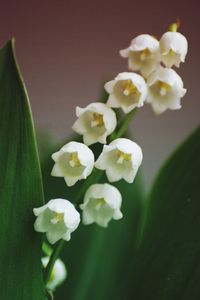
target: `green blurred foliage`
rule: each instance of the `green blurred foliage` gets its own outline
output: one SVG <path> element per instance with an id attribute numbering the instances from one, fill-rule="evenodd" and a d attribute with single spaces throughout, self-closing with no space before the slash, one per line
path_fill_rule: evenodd
<path id="1" fill-rule="evenodd" d="M 140 246 L 135 257 L 135 272 L 132 279 L 133 287 L 131 296 L 124 299 L 145 300 L 200 300 L 200 260 L 199 256 L 200 250 L 200 159 L 200 127 L 173 153 L 159 172 L 148 198 L 142 228 L 140 235 Z"/>

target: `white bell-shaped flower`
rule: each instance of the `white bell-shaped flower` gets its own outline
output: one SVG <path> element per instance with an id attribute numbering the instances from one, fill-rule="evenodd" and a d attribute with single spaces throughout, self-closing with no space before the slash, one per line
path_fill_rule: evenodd
<path id="1" fill-rule="evenodd" d="M 126 113 L 128 113 L 135 108 L 143 106 L 145 99 L 146 101 L 147 93 L 147 87 L 145 81 L 143 77 L 135 73 L 129 72 L 125 72 L 118 74 L 116 78 L 106 83 L 105 86 L 106 91 L 110 94 L 108 100 L 107 104 L 111 107 L 116 108 L 120 107 Z"/>
<path id="2" fill-rule="evenodd" d="M 170 68 L 174 65 L 179 68 L 180 63 L 185 61 L 185 59 L 188 49 L 188 44 L 187 40 L 184 35 L 178 32 L 169 32 L 171 31 L 164 33 L 160 41 L 160 49 L 162 57 L 162 61 L 165 65 L 166 67 Z"/>
<path id="3" fill-rule="evenodd" d="M 64 262 L 60 259 L 56 259 L 55 263 L 52 270 L 51 274 L 46 286 L 47 289 L 53 291 L 60 285 L 61 285 L 66 278 L 67 276 L 67 271 Z M 42 264 L 44 268 L 46 267 L 49 261 L 49 257 L 43 257 L 42 260 Z"/>
<path id="4" fill-rule="evenodd" d="M 110 182 L 114 182 L 123 179 L 130 183 L 132 183 L 135 177 L 139 167 L 141 164 L 143 156 L 142 151 L 139 145 L 128 139 L 124 138 L 118 138 L 109 144 L 104 146 L 103 150 L 95 164 L 96 169 L 105 170 L 107 177 Z"/>
<path id="5" fill-rule="evenodd" d="M 147 82 L 149 89 L 147 100 L 152 106 L 153 109 L 156 114 L 160 114 L 167 110 L 167 109 L 176 110 L 181 108 L 181 104 L 180 102 L 181 98 L 185 95 L 186 91 L 183 87 L 183 82 L 181 78 L 174 70 L 167 68 L 160 68 L 159 70 L 152 73 L 148 79 Z"/>
<path id="6" fill-rule="evenodd" d="M 85 145 L 81 143 L 77 142 L 70 142 L 65 145 L 57 152 L 52 155 L 52 159 L 56 162 L 52 170 L 51 175 L 57 177 L 63 177 L 67 185 L 70 186 L 74 185 L 78 180 L 85 179 L 90 175 L 93 169 L 94 165 L 94 155 L 92 151 Z"/>
<path id="7" fill-rule="evenodd" d="M 120 211 L 122 199 L 120 192 L 117 188 L 109 184 L 105 183 L 106 184 L 94 184 L 90 186 L 85 195 L 83 204 L 80 205 L 80 207 L 83 211 L 83 224 L 88 225 L 94 223 L 106 228 L 111 219 L 118 220 L 122 218 L 122 212 Z"/>
<path id="8" fill-rule="evenodd" d="M 62 239 L 68 241 L 70 240 L 72 231 L 75 231 L 79 224 L 80 220 L 80 216 L 79 212 L 75 209 L 74 205 L 69 201 L 64 199 L 53 199 L 46 204 L 41 207 L 33 209 L 34 215 L 37 216 L 36 220 L 34 224 L 34 227 L 37 232 L 42 232 L 46 234 L 48 241 L 52 244 L 56 243 L 58 240 Z"/>
<path id="9" fill-rule="evenodd" d="M 147 77 L 150 73 L 156 69 L 160 61 L 160 54 L 159 43 L 157 39 L 150 35 L 146 34 L 142 34 L 133 39 L 129 47 L 120 51 L 120 55 L 125 58 L 128 58 L 128 65 L 130 70 L 136 71 L 140 71 L 143 76 Z"/>
<path id="10" fill-rule="evenodd" d="M 114 111 L 104 103 L 97 102 L 90 104 L 84 108 L 76 107 L 76 115 L 78 118 L 72 127 L 74 131 L 82 135 L 83 135 L 83 140 L 86 145 L 91 145 L 98 142 L 104 144 L 106 143 L 106 138 L 115 130 L 117 123 L 116 115 Z"/>

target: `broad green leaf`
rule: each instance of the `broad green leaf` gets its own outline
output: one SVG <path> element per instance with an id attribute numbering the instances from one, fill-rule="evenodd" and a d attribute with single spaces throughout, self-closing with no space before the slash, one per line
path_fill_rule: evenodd
<path id="1" fill-rule="evenodd" d="M 22 78 L 15 60 L 14 51 L 14 41 L 12 40 L 6 44 L 4 48 L 0 50 L 0 220 L 1 220 L 0 233 L 0 300 L 42 300 L 46 299 L 43 285 L 40 260 L 41 256 L 41 236 L 33 231 L 33 226 L 34 218 L 32 209 L 43 204 L 43 195 L 39 165 L 31 114 L 28 99 Z"/>
<path id="2" fill-rule="evenodd" d="M 178 149 L 170 158 L 161 170 L 154 184 L 148 200 L 145 219 L 142 232 L 141 243 L 135 261 L 135 272 L 132 279 L 133 285 L 133 291 L 131 297 L 126 299 L 143 300 L 199 300 L 200 298 L 200 237 L 200 136 L 200 127 Z"/>
<path id="3" fill-rule="evenodd" d="M 64 285 L 58 288 L 55 294 L 55 299 L 85 300 L 92 299 L 98 300 L 123 299 L 124 292 L 128 295 L 132 287 L 132 277 L 131 275 L 134 270 L 133 266 L 130 262 L 132 258 L 135 247 L 136 236 L 143 203 L 143 191 L 139 178 L 132 185 L 128 184 L 122 181 L 117 184 L 123 196 L 123 202 L 122 209 L 124 216 L 122 220 L 116 221 L 111 221 L 107 229 L 101 228 L 96 225 L 85 226 L 81 225 L 72 235 L 71 241 L 65 244 L 65 246 L 62 257 L 67 265 L 68 273 L 68 277 Z M 69 189 L 62 178 L 51 177 L 50 173 L 53 166 L 53 160 L 49 157 L 53 152 L 58 150 L 59 146 L 49 151 L 49 156 L 42 164 L 44 188 L 47 202 L 50 198 L 59 197 L 63 197 L 73 202 L 79 192 L 82 182 Z M 97 147 L 92 147 L 96 155 L 99 150 Z M 102 182 L 105 182 L 106 178 L 102 178 Z"/>

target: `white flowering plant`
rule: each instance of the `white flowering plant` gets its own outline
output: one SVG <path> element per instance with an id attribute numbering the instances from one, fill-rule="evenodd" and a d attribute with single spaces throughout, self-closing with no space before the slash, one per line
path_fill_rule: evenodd
<path id="1" fill-rule="evenodd" d="M 178 23 L 173 23 L 159 40 L 150 34 L 142 34 L 134 38 L 126 49 L 120 51 L 120 55 L 127 59 L 128 69 L 120 73 L 104 85 L 105 97 L 84 107 L 76 107 L 76 119 L 72 125 L 74 139 L 65 141 L 62 145 L 50 145 L 39 162 L 31 113 L 26 90 L 15 59 L 13 39 L 0 50 L 0 167 L 0 214 L 1 218 L 0 265 L 1 272 L 0 287 L 0 300 L 25 300 L 66 299 L 78 300 L 95 299 L 151 300 L 199 299 L 200 294 L 198 270 L 199 262 L 198 255 L 199 251 L 200 209 L 199 170 L 200 132 L 199 128 L 185 141 L 164 165 L 157 177 L 148 196 L 144 192 L 144 185 L 138 172 L 143 160 L 143 151 L 128 129 L 130 123 L 145 104 L 150 104 L 156 116 L 168 110 L 177 110 L 181 108 L 181 100 L 186 92 L 182 79 L 174 69 L 184 62 L 188 50 L 187 39 L 178 31 Z"/>

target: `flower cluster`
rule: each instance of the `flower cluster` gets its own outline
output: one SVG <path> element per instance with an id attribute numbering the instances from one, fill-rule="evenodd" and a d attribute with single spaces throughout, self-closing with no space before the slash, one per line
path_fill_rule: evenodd
<path id="1" fill-rule="evenodd" d="M 117 124 L 116 112 L 106 104 L 95 102 L 83 108 L 77 107 L 76 111 L 77 119 L 72 127 L 75 131 L 83 136 L 83 143 L 73 141 L 66 144 L 58 151 L 51 156 L 55 163 L 52 170 L 51 176 L 62 177 L 70 188 L 80 180 L 85 179 L 91 174 L 94 168 L 105 171 L 108 181 L 112 183 L 124 179 L 129 183 L 133 182 L 139 167 L 142 161 L 142 149 L 134 142 L 125 138 L 110 139 L 110 143 L 106 144 L 108 136 L 112 134 L 116 128 Z M 46 232 L 47 239 L 52 244 L 56 243 L 58 240 L 63 239 L 69 241 L 72 232 L 78 227 L 80 220 L 80 215 L 71 202 L 64 199 L 53 199 L 43 206 L 34 209 L 34 213 L 37 218 L 34 225 L 35 230 L 39 232 Z M 122 202 L 122 197 L 119 190 L 115 187 L 107 183 L 102 184 L 92 184 L 86 192 L 81 205 L 83 224 L 88 224 L 95 223 L 105 228 L 112 219 L 117 220 L 122 218 L 121 206 Z M 97 142 L 105 144 L 99 156 L 95 162 L 93 151 L 88 147 Z"/>
<path id="2" fill-rule="evenodd" d="M 151 104 L 154 111 L 159 114 L 168 109 L 177 109 L 181 108 L 180 101 L 186 91 L 183 87 L 183 83 L 180 77 L 172 68 L 174 66 L 179 67 L 180 63 L 184 62 L 187 51 L 187 40 L 181 33 L 174 31 L 168 31 L 161 37 L 160 41 L 148 34 L 142 34 L 133 39 L 129 47 L 120 51 L 121 56 L 127 58 L 130 71 L 118 74 L 114 79 L 105 84 L 105 89 L 109 94 L 107 103 L 93 102 L 83 108 L 77 106 L 76 111 L 77 119 L 71 128 L 83 137 L 83 143 L 71 141 L 51 156 L 55 163 L 51 175 L 58 177 L 63 177 L 67 185 L 71 187 L 79 181 L 88 177 L 92 173 L 94 168 L 105 171 L 107 178 L 110 183 L 123 179 L 129 183 L 133 182 L 142 161 L 142 150 L 135 142 L 115 134 L 116 139 L 109 138 L 110 143 L 107 144 L 108 137 L 115 132 L 118 124 L 114 108 L 120 108 L 126 114 L 143 105 L 145 101 Z M 48 241 L 53 244 L 60 239 L 69 240 L 72 232 L 78 227 L 80 220 L 80 214 L 68 200 L 60 199 L 54 199 L 42 207 L 34 209 L 34 213 L 37 217 L 35 224 L 35 231 L 46 232 Z M 121 208 L 122 198 L 120 192 L 113 186 L 107 183 L 103 184 L 98 183 L 90 186 L 83 197 L 83 202 L 80 207 L 84 224 L 96 223 L 101 226 L 106 227 L 111 219 L 117 220 L 122 218 Z M 101 153 L 96 161 L 93 153 L 89 146 L 98 142 L 104 145 Z"/>
<path id="3" fill-rule="evenodd" d="M 132 111 L 136 108 L 143 106 L 145 102 L 150 103 L 155 113 L 159 114 L 168 109 L 176 110 L 181 107 L 180 101 L 186 91 L 183 87 L 182 78 L 171 68 L 174 66 L 179 67 L 180 62 L 184 62 L 187 51 L 187 39 L 178 32 L 170 31 L 163 34 L 159 42 L 155 37 L 145 34 L 140 35 L 132 40 L 129 47 L 120 51 L 121 56 L 127 58 L 130 71 L 118 74 L 114 79 L 105 84 L 105 89 L 108 94 L 108 103 L 94 102 L 83 108 L 77 106 L 76 113 L 77 120 L 73 124 L 72 129 L 82 136 L 83 142 L 72 141 L 68 143 L 52 155 L 54 164 L 51 175 L 57 177 L 63 177 L 67 186 L 71 187 L 81 180 L 86 179 L 90 176 L 95 180 L 81 197 L 82 203 L 77 203 L 82 213 L 82 220 L 85 225 L 95 223 L 105 228 L 112 219 L 119 220 L 123 216 L 121 211 L 122 195 L 116 187 L 110 184 L 122 179 L 132 184 L 142 162 L 143 156 L 140 146 L 131 140 L 123 137 L 124 129 L 132 116 Z M 52 244 L 60 240 L 70 241 L 71 234 L 79 225 L 81 217 L 79 212 L 70 201 L 63 199 L 53 199 L 43 206 L 33 210 L 36 217 L 34 227 L 36 231 L 46 233 L 47 240 Z M 97 183 L 94 168 L 104 171 L 109 183 Z M 96 143 L 103 144 L 101 153 L 96 160 L 93 152 L 89 147 Z M 49 288 L 54 289 L 66 276 L 65 272 L 57 281 L 49 282 Z M 121 108 L 125 116 L 119 121 L 116 114 L 115 108 Z M 44 258 L 42 264 L 47 265 L 48 258 Z"/>
<path id="4" fill-rule="evenodd" d="M 143 34 L 138 36 L 132 40 L 129 47 L 120 51 L 120 55 L 124 58 L 128 58 L 128 65 L 131 72 L 121 73 L 113 80 L 106 84 L 105 87 L 110 96 L 108 102 L 111 107 L 121 107 L 126 114 L 135 107 L 139 107 L 143 105 L 145 101 L 151 104 L 153 110 L 156 114 L 160 114 L 167 110 L 167 109 L 176 110 L 181 108 L 181 98 L 185 95 L 186 91 L 183 86 L 183 82 L 180 76 L 171 68 L 174 66 L 179 67 L 180 63 L 185 61 L 188 47 L 186 38 L 180 33 L 176 32 L 177 24 L 173 24 L 172 28 L 175 30 L 164 33 L 159 41 L 154 37 L 148 34 Z M 140 72 L 140 74 L 134 73 L 132 71 Z"/>

